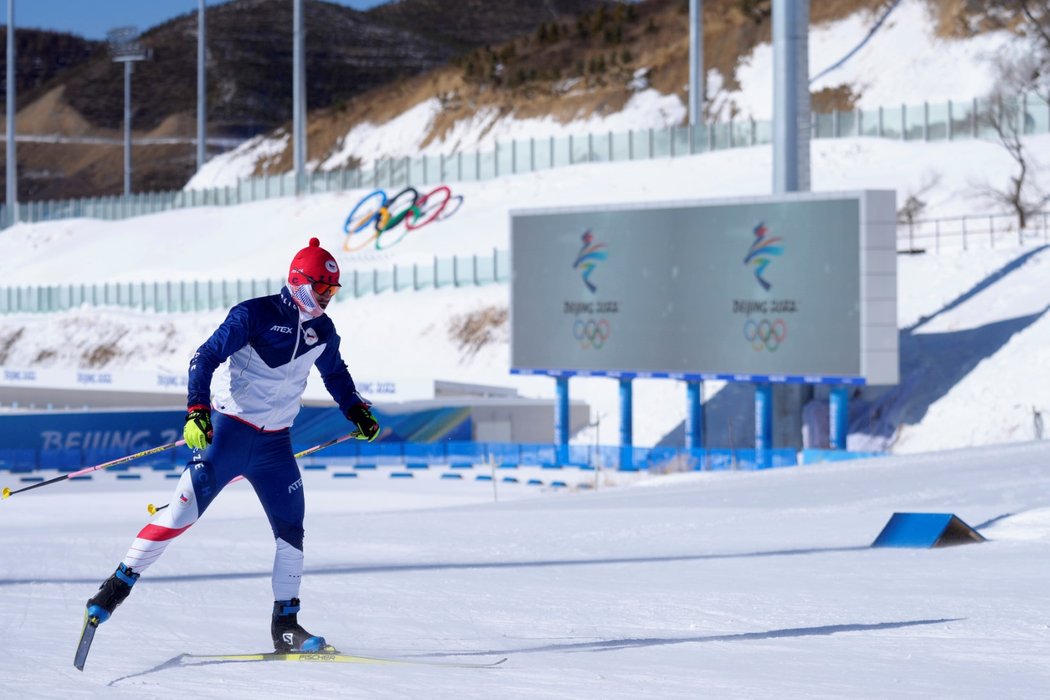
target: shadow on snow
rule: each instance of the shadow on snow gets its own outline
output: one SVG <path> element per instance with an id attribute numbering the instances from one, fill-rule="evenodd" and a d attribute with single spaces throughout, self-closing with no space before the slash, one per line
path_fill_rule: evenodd
<path id="1" fill-rule="evenodd" d="M 955 622 L 966 618 L 935 618 L 930 619 L 827 625 L 810 627 L 786 628 L 755 632 L 685 637 L 661 637 L 616 639 L 554 644 L 538 646 L 480 651 L 436 652 L 407 655 L 402 658 L 465 657 L 536 653 L 571 653 L 615 651 L 625 649 L 693 643 L 754 641 L 825 636 L 847 633 L 862 633 Z M 112 686 L 122 681 L 170 669 L 183 667 L 184 653 L 143 671 L 123 676 L 110 681 L 108 685 Z"/>
<path id="2" fill-rule="evenodd" d="M 593 652 L 688 643 L 749 641 L 831 635 L 840 633 L 877 631 L 927 625 L 942 624 L 961 620 L 966 618 L 936 618 L 915 620 L 829 625 L 718 635 L 705 635 L 688 637 L 648 638 L 633 638 L 554 644 L 540 646 L 484 651 L 456 652 L 443 652 L 439 654 L 424 654 L 420 656 L 465 656 L 549 652 Z"/>

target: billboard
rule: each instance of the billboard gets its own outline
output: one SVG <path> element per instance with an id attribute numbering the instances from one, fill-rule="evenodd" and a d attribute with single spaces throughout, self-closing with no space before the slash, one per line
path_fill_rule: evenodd
<path id="1" fill-rule="evenodd" d="M 898 380 L 898 336 L 896 312 L 896 210 L 894 191 L 797 193 L 755 198 L 511 211 L 511 369 L 520 374 L 633 376 L 709 380 L 866 384 L 895 384 Z"/>

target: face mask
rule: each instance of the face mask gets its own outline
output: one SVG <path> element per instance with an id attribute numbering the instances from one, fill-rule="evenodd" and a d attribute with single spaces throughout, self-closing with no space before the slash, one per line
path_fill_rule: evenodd
<path id="1" fill-rule="evenodd" d="M 325 312 L 312 288 L 312 284 L 298 285 L 293 285 L 286 285 L 295 304 L 306 314 L 314 318 L 321 316 Z"/>

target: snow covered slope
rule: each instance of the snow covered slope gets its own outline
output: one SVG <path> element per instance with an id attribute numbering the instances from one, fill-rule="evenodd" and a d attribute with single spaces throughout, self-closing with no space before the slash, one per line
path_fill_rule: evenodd
<path id="1" fill-rule="evenodd" d="M 433 256 L 484 254 L 508 247 L 508 211 L 512 208 L 610 202 L 655 201 L 769 193 L 772 150 L 767 146 L 666 160 L 583 165 L 451 187 L 466 198 L 456 216 L 415 231 L 391 248 L 344 253 L 342 223 L 364 191 L 272 200 L 234 207 L 190 209 L 120 221 L 71 220 L 15 227 L 0 235 L 0 274 L 11 283 L 133 281 L 280 278 L 291 256 L 314 234 L 338 256 L 344 271 L 418 263 L 430 266 Z M 1040 233 L 1018 247 L 1016 233 L 1001 236 L 994 251 L 985 238 L 970 241 L 970 249 L 898 257 L 903 382 L 899 389 L 857 397 L 850 445 L 855 449 L 922 450 L 1034 438 L 1034 411 L 1050 412 L 1047 373 L 1033 369 L 1045 365 L 1046 253 Z M 509 304 L 507 285 L 351 298 L 344 294 L 329 310 L 347 337 L 343 348 L 352 371 L 361 376 L 418 377 L 516 386 L 529 395 L 553 397 L 552 380 L 510 376 L 506 329 L 475 356 L 465 355 L 449 333 L 450 319 L 484 308 Z M 839 139 L 813 143 L 814 190 L 896 189 L 899 201 L 925 188 L 930 217 L 972 213 L 981 202 L 973 193 L 976 182 L 1005 183 L 1013 164 L 1000 146 L 982 141 L 903 143 L 873 139 Z M 98 345 L 114 348 L 108 369 L 181 372 L 194 349 L 221 319 L 222 313 L 171 316 L 83 309 L 68 314 L 4 317 L 6 367 L 77 366 Z M 636 384 L 634 438 L 638 445 L 656 445 L 685 418 L 685 389 L 679 382 L 641 379 Z M 710 404 L 707 429 L 712 444 L 746 446 L 754 432 L 746 385 Z M 593 377 L 572 381 L 572 393 L 593 405 L 592 420 L 601 424 L 579 436 L 579 441 L 612 440 L 619 430 L 617 382 Z M 1049 135 L 1029 138 L 1042 186 L 1050 191 Z M 706 388 L 710 400 L 721 387 L 715 382 Z"/>
<path id="2" fill-rule="evenodd" d="M 926 0 L 901 0 L 868 41 L 839 67 L 813 81 L 812 91 L 849 85 L 860 109 L 897 108 L 901 105 L 941 104 L 949 100 L 966 101 L 987 95 L 996 82 L 995 57 L 1003 52 L 1014 53 L 1030 50 L 1028 42 L 1007 31 L 981 33 L 966 39 L 938 39 Z M 504 144 L 512 140 L 626 131 L 684 124 L 689 111 L 678 95 L 665 95 L 647 85 L 644 66 L 634 73 L 633 94 L 620 111 L 563 123 L 553 118 L 519 118 L 500 109 L 481 109 L 430 139 L 432 123 L 441 118 L 441 104 L 437 97 L 418 103 L 388 122 L 357 124 L 349 130 L 330 153 L 307 166 L 314 170 L 344 169 L 353 157 L 368 165 L 379 159 L 493 150 L 496 140 Z M 771 43 L 764 43 L 742 60 L 737 72 L 739 89 L 725 91 L 718 72 L 709 73 L 705 94 L 712 103 L 732 108 L 738 119 L 768 120 L 772 119 L 773 63 Z M 188 190 L 231 185 L 253 173 L 257 162 L 291 147 L 288 134 L 284 130 L 253 140 L 208 162 L 187 185 Z M 810 74 L 816 76 L 841 60 L 862 43 L 881 15 L 859 12 L 843 20 L 812 28 L 809 37 Z"/>
<path id="3" fill-rule="evenodd" d="M 84 602 L 111 571 L 146 517 L 145 503 L 167 497 L 171 482 L 148 478 L 138 485 L 108 477 L 14 496 L 0 505 L 0 677 L 5 698 L 113 697 L 332 698 L 640 698 L 1038 698 L 1050 687 L 1050 639 L 1045 606 L 1050 536 L 1050 443 L 761 472 L 674 475 L 589 493 L 545 493 L 523 484 L 502 486 L 496 503 L 490 485 L 437 479 L 393 480 L 381 471 L 349 480 L 306 471 L 307 543 L 301 621 L 348 652 L 449 662 L 510 658 L 497 670 L 394 666 L 258 663 L 182 667 L 179 655 L 262 651 L 268 647 L 272 545 L 269 528 L 250 488 L 233 484 L 145 575 L 127 601 L 99 631 L 84 673 L 71 667 Z M 990 539 L 987 543 L 935 550 L 867 548 L 894 511 L 955 513 Z"/>

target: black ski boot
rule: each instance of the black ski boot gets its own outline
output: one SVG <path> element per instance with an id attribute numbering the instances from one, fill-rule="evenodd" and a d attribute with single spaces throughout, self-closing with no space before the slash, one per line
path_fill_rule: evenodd
<path id="1" fill-rule="evenodd" d="M 331 651 L 324 638 L 311 634 L 298 624 L 297 617 L 300 607 L 300 601 L 297 597 L 286 601 L 275 601 L 272 616 L 271 633 L 276 653 L 323 653 Z"/>
<path id="2" fill-rule="evenodd" d="M 113 612 L 129 595 L 132 587 L 140 576 L 122 562 L 113 574 L 100 585 L 99 590 L 87 603 L 87 615 L 89 619 L 97 618 L 98 623 L 105 622 Z"/>

